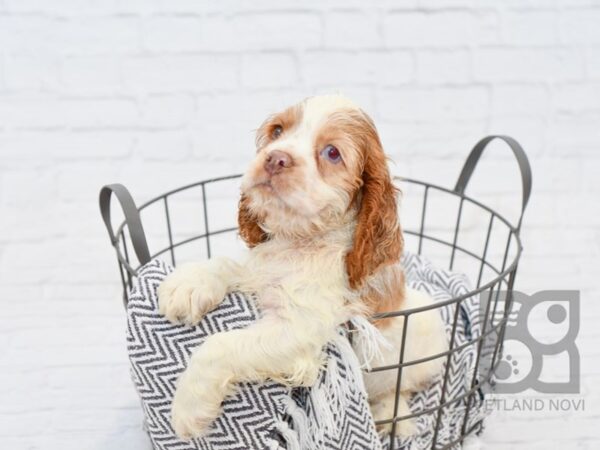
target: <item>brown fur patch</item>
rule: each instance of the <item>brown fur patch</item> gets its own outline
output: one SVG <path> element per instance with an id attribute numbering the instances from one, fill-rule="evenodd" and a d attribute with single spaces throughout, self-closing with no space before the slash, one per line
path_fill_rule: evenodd
<path id="1" fill-rule="evenodd" d="M 250 210 L 248 206 L 249 201 L 246 196 L 242 195 L 239 202 L 238 217 L 239 234 L 249 247 L 252 248 L 268 239 L 268 235 L 262 230 L 258 224 L 258 219 Z"/>
<path id="2" fill-rule="evenodd" d="M 273 133 L 276 127 L 278 126 L 282 127 L 282 132 L 280 136 L 296 127 L 301 122 L 303 114 L 303 105 L 301 103 L 289 107 L 279 113 L 273 115 L 266 119 L 256 132 L 256 143 L 257 151 L 259 151 L 271 142 L 277 139 L 273 137 Z"/>
<path id="3" fill-rule="evenodd" d="M 357 120 L 357 127 L 354 132 L 362 141 L 363 160 L 362 181 L 362 187 L 359 195 L 360 209 L 357 216 L 357 224 L 354 236 L 353 248 L 346 256 L 346 265 L 350 286 L 355 289 L 360 288 L 368 277 L 374 274 L 380 266 L 392 264 L 399 261 L 403 247 L 403 239 L 397 215 L 397 191 L 393 184 L 387 167 L 385 155 L 375 127 L 371 119 L 365 114 L 360 111 L 360 116 Z"/>

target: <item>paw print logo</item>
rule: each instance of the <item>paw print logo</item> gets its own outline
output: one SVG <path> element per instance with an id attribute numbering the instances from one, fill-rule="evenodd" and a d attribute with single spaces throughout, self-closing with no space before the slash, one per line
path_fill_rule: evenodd
<path id="1" fill-rule="evenodd" d="M 491 332 L 484 341 L 482 350 L 481 375 L 485 377 L 494 366 L 493 380 L 495 393 L 516 393 L 531 389 L 541 393 L 579 393 L 580 385 L 579 375 L 580 359 L 579 352 L 576 346 L 576 338 L 579 330 L 580 308 L 578 291 L 542 291 L 530 296 L 520 292 L 514 291 L 512 301 L 506 301 L 506 295 L 487 298 L 482 298 L 481 321 L 490 329 L 498 325 L 501 319 L 506 318 L 507 322 L 504 337 L 504 355 L 501 347 L 496 345 L 499 337 L 497 332 Z M 562 373 L 556 373 L 556 367 L 548 378 L 544 370 L 547 362 L 553 358 L 563 361 L 558 368 Z"/>
<path id="2" fill-rule="evenodd" d="M 518 360 L 513 360 L 511 355 L 506 355 L 504 359 L 500 362 L 495 372 L 496 378 L 500 380 L 505 380 L 511 377 L 511 375 L 519 375 L 519 369 L 517 368 L 518 364 Z"/>

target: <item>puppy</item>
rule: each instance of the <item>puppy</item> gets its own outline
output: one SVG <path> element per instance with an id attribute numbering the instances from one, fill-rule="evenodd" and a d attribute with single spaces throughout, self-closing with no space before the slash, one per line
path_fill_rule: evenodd
<path id="1" fill-rule="evenodd" d="M 379 137 L 372 121 L 361 109 L 344 97 L 333 95 L 309 98 L 267 119 L 257 131 L 256 156 L 242 179 L 238 221 L 240 235 L 250 248 L 246 260 L 239 263 L 222 258 L 182 266 L 165 279 L 158 289 L 160 310 L 170 321 L 195 325 L 231 291 L 255 293 L 263 317 L 247 328 L 213 335 L 194 351 L 187 367 L 178 380 L 172 407 L 172 426 L 183 440 L 203 435 L 220 412 L 220 404 L 239 382 L 273 380 L 293 386 L 310 386 L 315 382 L 323 361 L 322 348 L 336 335 L 336 328 L 357 314 L 373 315 L 428 303 L 427 296 L 406 289 L 399 261 L 404 244 L 398 220 L 396 190 L 392 183 Z M 443 351 L 445 337 L 439 314 L 431 312 L 410 317 L 405 361 Z M 366 382 L 376 420 L 393 418 L 397 370 L 367 374 Z M 429 381 L 441 369 L 440 361 L 404 368 L 401 387 L 399 413 L 408 413 L 408 394 Z M 394 346 L 382 351 L 376 363 L 397 364 L 404 320 L 400 317 L 377 321 L 377 326 Z"/>

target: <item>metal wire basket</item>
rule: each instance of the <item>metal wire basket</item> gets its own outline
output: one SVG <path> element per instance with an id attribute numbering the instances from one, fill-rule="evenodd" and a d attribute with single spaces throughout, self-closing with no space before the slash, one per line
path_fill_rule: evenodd
<path id="1" fill-rule="evenodd" d="M 423 414 L 436 414 L 432 449 L 450 448 L 461 443 L 468 435 L 481 430 L 482 420 L 469 424 L 470 409 L 481 390 L 492 383 L 494 372 L 501 358 L 505 330 L 512 304 L 512 295 L 522 247 L 519 234 L 523 215 L 531 193 L 531 170 L 527 156 L 517 141 L 507 136 L 488 136 L 477 143 L 468 156 L 453 189 L 449 189 L 414 179 L 396 178 L 404 195 L 401 216 L 407 249 L 426 256 L 442 267 L 465 273 L 475 282 L 472 290 L 464 295 L 433 305 L 428 309 L 451 305 L 455 306 L 448 352 L 427 358 L 446 357 L 440 402 L 435 408 L 398 418 L 396 404 L 394 418 L 379 423 L 391 423 L 394 430 L 398 422 Z M 230 255 L 244 246 L 237 236 L 236 212 L 239 174 L 201 181 L 172 190 L 150 200 L 138 207 L 125 187 L 119 184 L 106 185 L 100 192 L 100 210 L 116 253 L 123 291 L 123 302 L 127 304 L 127 294 L 140 267 L 155 257 L 167 256 L 175 266 L 178 260 L 208 258 L 218 253 Z M 490 207 L 466 195 L 465 190 L 485 148 L 494 138 L 504 141 L 512 151 L 518 163 L 522 187 L 522 201 L 518 219 L 513 223 Z M 457 398 L 446 399 L 446 386 L 451 356 L 462 348 L 455 345 L 455 336 L 461 303 L 485 295 L 488 300 L 483 310 L 481 335 L 466 344 L 475 347 L 477 356 L 469 391 Z M 438 446 L 437 438 L 443 409 L 456 402 L 464 402 L 465 410 L 460 436 L 454 441 Z M 397 384 L 399 388 L 403 368 L 416 362 L 404 361 L 404 335 L 398 365 L 374 368 L 370 370 L 397 370 Z M 116 195 L 125 219 L 114 229 L 111 220 L 111 194 Z M 405 320 L 424 308 L 382 314 L 375 317 L 405 316 Z M 492 356 L 484 371 L 481 362 L 484 344 Z M 210 211 L 217 209 L 220 214 L 211 216 Z M 390 450 L 395 448 L 394 440 L 390 439 Z"/>

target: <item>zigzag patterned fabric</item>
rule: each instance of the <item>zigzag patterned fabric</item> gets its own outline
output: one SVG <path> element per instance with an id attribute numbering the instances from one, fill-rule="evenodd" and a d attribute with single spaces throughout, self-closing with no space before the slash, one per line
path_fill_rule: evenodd
<path id="1" fill-rule="evenodd" d="M 161 260 L 153 260 L 140 269 L 129 298 L 127 342 L 133 380 L 140 397 L 145 416 L 145 426 L 154 448 L 158 450 L 285 450 L 377 450 L 390 448 L 390 436 L 377 436 L 356 359 L 345 336 L 341 335 L 325 349 L 328 362 L 317 384 L 310 388 L 291 389 L 272 382 L 243 384 L 223 403 L 223 412 L 216 421 L 210 435 L 184 443 L 176 437 L 170 425 L 170 410 L 177 377 L 185 368 L 193 349 L 214 333 L 246 327 L 261 316 L 252 298 L 238 293 L 228 294 L 218 308 L 211 312 L 195 327 L 173 325 L 158 313 L 156 288 L 173 269 Z M 469 292 L 469 284 L 465 276 L 435 269 L 425 258 L 409 254 L 403 260 L 409 286 L 429 292 L 438 302 Z M 474 345 L 468 345 L 451 357 L 448 381 L 446 387 L 446 400 L 458 398 L 470 388 L 476 354 Z M 436 441 L 440 445 L 451 442 L 460 435 L 465 409 L 465 401 L 457 401 L 444 409 Z M 433 412 L 416 418 L 419 434 L 409 438 L 396 438 L 395 448 L 405 450 L 431 448 L 437 414 Z M 455 335 L 455 348 L 478 335 L 478 307 L 476 299 L 471 298 L 461 303 L 460 318 Z M 440 403 L 442 384 L 439 380 L 426 390 L 415 395 L 410 403 L 413 413 L 433 408 Z M 476 424 L 483 416 L 482 402 L 479 396 L 475 405 L 471 404 L 468 425 Z M 454 306 L 440 308 L 450 334 Z"/>
<path id="2" fill-rule="evenodd" d="M 315 450 L 325 449 L 378 450 L 381 446 L 369 409 L 358 362 L 347 339 L 342 335 L 326 347 L 327 364 L 316 385 L 311 388 L 290 389 L 272 382 L 260 384 L 244 383 L 223 403 L 223 411 L 208 436 L 188 442 L 178 440 L 170 425 L 170 410 L 177 377 L 185 368 L 193 349 L 214 333 L 246 327 L 260 316 L 252 299 L 238 293 L 228 294 L 218 308 L 206 315 L 197 327 L 171 324 L 158 313 L 156 289 L 161 282 L 173 269 L 167 264 L 158 260 L 153 260 L 140 269 L 134 288 L 129 295 L 127 340 L 133 380 L 140 396 L 146 420 L 146 428 L 155 449 L 202 450 L 260 450 L 264 449 Z"/>

